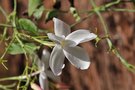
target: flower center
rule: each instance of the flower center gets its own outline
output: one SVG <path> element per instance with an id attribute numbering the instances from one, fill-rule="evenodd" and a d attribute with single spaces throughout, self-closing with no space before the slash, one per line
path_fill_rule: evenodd
<path id="1" fill-rule="evenodd" d="M 60 44 L 61 44 L 62 47 L 64 47 L 66 43 L 65 39 L 64 41 L 63 39 Z"/>

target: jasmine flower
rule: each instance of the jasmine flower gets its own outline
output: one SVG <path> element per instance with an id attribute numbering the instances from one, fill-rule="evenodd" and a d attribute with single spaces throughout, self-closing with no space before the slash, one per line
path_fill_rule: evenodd
<path id="1" fill-rule="evenodd" d="M 65 23 L 62 21 L 56 18 L 53 18 L 54 24 L 54 30 L 55 34 L 51 33 L 49 33 L 47 34 L 50 40 L 54 41 L 56 43 L 54 48 L 53 49 L 50 57 L 49 64 L 51 69 L 55 75 L 60 75 L 64 66 L 64 58 L 66 57 L 73 66 L 74 64 L 74 66 L 83 70 L 88 68 L 90 66 L 90 62 L 89 57 L 85 50 L 82 48 L 78 46 L 77 45 L 81 43 L 89 41 L 94 39 L 98 36 L 93 33 L 90 33 L 88 30 L 82 29 L 77 30 L 71 33 L 70 26 Z"/>
<path id="2" fill-rule="evenodd" d="M 37 65 L 39 69 L 40 70 L 41 70 L 40 74 L 39 75 L 39 83 L 42 90 L 49 90 L 48 79 L 48 77 L 54 81 L 58 81 L 56 82 L 60 81 L 60 78 L 54 75 L 50 69 L 49 71 L 49 61 L 50 55 L 49 50 L 48 52 L 45 48 L 43 51 L 41 60 L 39 59 L 37 59 Z"/>

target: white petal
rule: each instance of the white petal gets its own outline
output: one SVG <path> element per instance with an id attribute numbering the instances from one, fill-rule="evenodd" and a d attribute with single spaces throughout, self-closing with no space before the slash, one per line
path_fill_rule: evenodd
<path id="1" fill-rule="evenodd" d="M 39 60 L 37 60 L 36 63 L 38 67 L 38 69 L 44 71 L 45 69 L 45 65 L 43 61 Z"/>
<path id="2" fill-rule="evenodd" d="M 71 63 L 73 65 L 77 67 L 78 68 L 83 69 L 81 70 L 86 69 L 89 67 L 90 63 L 89 57 L 85 50 L 84 49 L 77 46 L 73 47 L 67 47 L 63 49 L 65 50 L 63 50 L 66 57 Z"/>
<path id="3" fill-rule="evenodd" d="M 56 82 L 60 82 L 60 77 L 54 75 L 52 71 L 48 70 L 46 71 L 47 77 L 48 77 L 52 80 Z"/>
<path id="4" fill-rule="evenodd" d="M 42 70 L 44 67 L 44 65 L 41 61 L 36 53 L 33 53 L 32 56 L 34 57 L 30 57 L 31 59 L 31 60 L 35 61 L 35 63 L 38 67 L 39 70 Z"/>
<path id="5" fill-rule="evenodd" d="M 52 33 L 47 33 L 49 39 L 55 42 L 55 43 L 60 44 L 60 42 L 64 40 L 62 37 L 57 36 Z"/>
<path id="6" fill-rule="evenodd" d="M 48 50 L 44 49 L 42 54 L 41 61 L 43 61 L 44 65 L 45 65 L 45 69 L 48 69 L 49 67 L 49 65 L 50 53 Z"/>
<path id="7" fill-rule="evenodd" d="M 86 42 L 96 38 L 98 36 L 93 33 L 91 33 L 87 30 L 85 30 L 79 29 L 81 30 L 77 30 L 73 32 L 66 37 L 66 40 L 70 40 L 75 42 L 77 46 L 80 42 L 81 43 Z"/>
<path id="8" fill-rule="evenodd" d="M 61 43 L 64 45 L 61 46 L 65 47 L 69 46 L 72 47 L 76 46 L 76 42 L 69 40 L 65 40 Z"/>
<path id="9" fill-rule="evenodd" d="M 39 82 L 40 86 L 42 89 L 43 90 L 49 90 L 49 87 L 47 78 L 45 73 L 43 72 L 42 71 L 39 75 Z"/>
<path id="10" fill-rule="evenodd" d="M 62 21 L 56 18 L 53 18 L 54 24 L 54 30 L 56 35 L 61 37 L 62 35 L 66 36 L 71 32 L 70 28 L 71 27 Z"/>
<path id="11" fill-rule="evenodd" d="M 52 54 L 51 52 L 51 56 L 49 62 L 50 67 L 55 75 L 60 75 L 62 71 L 62 68 L 64 64 L 64 60 L 65 56 L 64 55 L 63 50 L 60 45 L 56 45 L 53 49 Z"/>

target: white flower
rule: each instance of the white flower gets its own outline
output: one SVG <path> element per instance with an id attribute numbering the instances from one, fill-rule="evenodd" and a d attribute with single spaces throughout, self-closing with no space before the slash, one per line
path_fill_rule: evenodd
<path id="1" fill-rule="evenodd" d="M 48 84 L 48 80 L 47 77 L 48 77 L 54 81 L 60 81 L 60 78 L 55 76 L 52 72 L 52 71 L 49 70 L 49 63 L 50 53 L 45 49 L 44 48 L 41 60 L 39 59 L 37 59 L 37 63 L 39 70 L 42 70 L 39 75 L 39 82 L 40 86 L 42 89 L 43 90 L 49 90 Z"/>
<path id="2" fill-rule="evenodd" d="M 64 59 L 65 57 L 69 60 L 71 64 L 78 68 L 83 69 L 81 70 L 86 69 L 89 67 L 90 63 L 89 57 L 85 50 L 82 48 L 77 46 L 78 44 L 89 41 L 96 38 L 98 36 L 93 33 L 91 33 L 87 30 L 81 29 L 75 31 L 71 33 L 70 26 L 65 23 L 62 21 L 56 18 L 53 18 L 54 24 L 54 30 L 55 34 L 51 33 L 49 33 L 47 34 L 50 40 L 54 41 L 56 43 L 55 47 L 54 47 L 50 57 L 49 63 L 50 67 L 55 75 L 60 75 L 62 71 L 64 64 Z"/>

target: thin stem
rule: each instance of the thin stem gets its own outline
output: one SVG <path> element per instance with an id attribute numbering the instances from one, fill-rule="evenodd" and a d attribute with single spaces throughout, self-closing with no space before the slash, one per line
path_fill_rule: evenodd
<path id="1" fill-rule="evenodd" d="M 113 45 L 110 39 L 108 38 L 106 38 L 108 45 L 112 52 L 119 58 L 123 65 L 125 65 L 127 68 L 128 69 L 133 72 L 135 72 L 135 66 L 132 65 L 127 62 L 121 55 L 118 51 Z M 102 16 L 99 11 L 95 11 L 99 18 L 102 24 L 106 35 L 108 35 L 109 31 L 107 26 Z M 114 4 L 116 4 L 120 2 L 120 0 L 117 0 L 116 2 L 112 4 L 108 4 L 108 6 L 110 6 Z M 92 4 L 93 7 L 96 8 L 96 6 L 94 2 L 92 1 L 94 0 L 91 0 Z"/>
<path id="2" fill-rule="evenodd" d="M 77 22 L 73 23 L 75 24 L 70 25 L 71 28 L 80 23 L 84 21 L 94 14 L 93 12 L 91 13 L 89 13 L 88 16 L 85 17 L 81 19 Z"/>
<path id="3" fill-rule="evenodd" d="M 19 33 L 20 35 L 33 40 L 39 43 L 50 47 L 56 45 L 52 42 L 43 41 L 34 37 L 27 35 L 28 34 Z"/>
<path id="4" fill-rule="evenodd" d="M 4 52 L 0 58 L 0 60 L 3 60 L 3 59 L 7 52 L 9 48 L 15 39 L 15 38 L 14 36 L 8 45 L 8 48 L 7 46 Z M 0 62 L 1 62 L 2 61 L 0 61 Z"/>
<path id="5" fill-rule="evenodd" d="M 14 11 L 12 12 L 16 12 L 17 6 L 17 2 L 18 1 L 14 0 Z"/>
<path id="6" fill-rule="evenodd" d="M 0 27 L 5 27 L 14 28 L 16 28 L 11 25 L 5 24 L 0 24 Z"/>
<path id="7" fill-rule="evenodd" d="M 16 83 L 12 83 L 14 84 L 6 85 L 0 85 L 0 89 L 5 90 L 11 90 L 13 89 L 9 89 L 15 87 Z"/>
<path id="8" fill-rule="evenodd" d="M 26 76 L 28 75 L 27 71 L 28 73 L 28 61 L 26 61 L 26 65 L 22 75 L 27 75 Z M 20 85 L 22 80 L 20 79 L 17 85 L 17 90 L 20 90 Z M 27 74 L 25 74 L 25 73 L 26 73 Z"/>
<path id="9" fill-rule="evenodd" d="M 27 61 L 28 59 L 26 52 L 24 48 L 24 45 L 20 39 L 19 40 L 18 34 L 15 34 L 15 37 L 17 41 L 18 41 L 21 46 L 23 51 L 24 51 L 24 54 Z M 16 33 L 18 33 L 17 30 Z"/>
<path id="10" fill-rule="evenodd" d="M 106 24 L 102 16 L 99 12 L 96 12 L 102 24 L 106 35 L 108 35 L 108 31 L 109 32 Z"/>
<path id="11" fill-rule="evenodd" d="M 113 8 L 109 9 L 109 11 L 113 11 L 122 12 L 135 12 L 135 10 L 133 9 L 128 9 L 116 8 Z"/>
<path id="12" fill-rule="evenodd" d="M 44 71 L 45 70 L 40 70 L 38 71 L 37 71 L 27 75 L 15 76 L 13 77 L 1 78 L 0 81 L 13 80 L 23 80 L 29 78 L 27 77 L 31 77 L 35 76 Z"/>
<path id="13" fill-rule="evenodd" d="M 5 17 L 8 22 L 8 20 L 7 14 L 4 9 L 0 6 L 0 10 Z"/>
<path id="14" fill-rule="evenodd" d="M 106 23 L 105 24 L 104 20 L 99 11 L 95 10 L 95 12 L 98 16 L 100 20 L 103 25 L 104 30 L 106 35 L 108 35 L 108 29 Z M 97 7 L 93 0 L 90 0 L 91 3 L 94 8 L 98 8 Z M 106 4 L 109 6 L 113 5 L 114 3 L 110 4 Z M 115 3 L 116 3 L 116 2 L 115 1 Z"/>
<path id="15" fill-rule="evenodd" d="M 70 26 L 71 28 L 83 21 L 84 21 L 89 17 L 95 13 L 97 12 L 101 12 L 106 10 L 108 8 L 112 6 L 120 3 L 120 0 L 115 1 L 102 6 L 98 7 L 96 5 L 93 1 L 90 0 L 90 1 L 93 6 L 95 8 L 87 12 L 89 13 L 87 17 L 85 17 L 77 22 L 76 22 Z"/>
<path id="16" fill-rule="evenodd" d="M 24 45 L 21 40 L 20 40 L 18 36 L 18 32 L 16 28 L 12 29 L 14 30 L 14 35 L 17 41 L 18 41 L 22 48 L 24 52 L 25 57 L 27 58 L 25 59 L 28 59 L 26 53 L 25 48 L 24 50 Z M 17 27 L 16 24 L 16 14 L 17 4 L 16 0 L 14 0 L 14 9 L 12 13 L 13 17 L 12 15 L 12 23 L 13 27 Z"/>
<path id="17" fill-rule="evenodd" d="M 112 2 L 105 5 L 103 5 L 107 8 L 111 7 L 112 6 L 120 3 L 121 1 L 122 0 L 119 0 Z"/>
<path id="18" fill-rule="evenodd" d="M 5 68 L 5 69 L 9 70 L 8 69 L 4 63 L 8 61 L 2 59 L 5 57 L 5 56 L 9 48 L 14 41 L 15 40 L 14 36 L 6 48 L 4 52 L 0 58 L 0 62 Z"/>
<path id="19" fill-rule="evenodd" d="M 135 66 L 133 65 L 128 63 L 125 59 L 125 57 L 124 59 L 115 47 L 112 51 L 120 60 L 123 64 L 124 65 L 128 68 L 127 69 L 135 73 Z"/>

